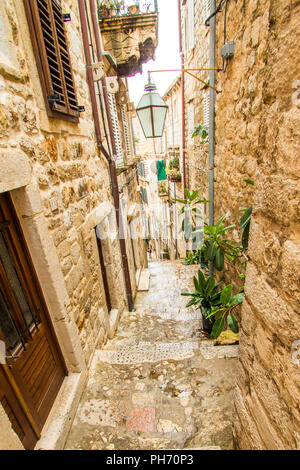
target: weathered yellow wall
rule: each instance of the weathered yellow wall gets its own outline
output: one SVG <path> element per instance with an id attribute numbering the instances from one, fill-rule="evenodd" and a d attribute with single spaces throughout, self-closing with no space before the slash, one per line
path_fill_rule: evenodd
<path id="1" fill-rule="evenodd" d="M 42 214 L 47 223 L 49 234 L 54 244 L 70 301 L 72 317 L 76 323 L 87 363 L 96 345 L 100 346 L 107 339 L 107 312 L 97 251 L 95 247 L 95 235 L 92 227 L 87 228 L 87 219 L 105 202 L 109 203 L 113 213 L 113 206 L 107 161 L 97 150 L 89 91 L 86 79 L 86 70 L 77 0 L 63 0 L 63 10 L 72 12 L 72 22 L 65 23 L 69 43 L 71 60 L 79 105 L 85 105 L 85 112 L 81 114 L 79 123 L 72 123 L 57 119 L 49 119 L 47 115 L 26 17 L 22 1 L 5 0 L 0 6 L 2 24 L 0 64 L 0 121 L 1 153 L 18 159 L 15 163 L 16 176 L 12 175 L 12 180 L 16 181 L 15 188 L 24 184 L 18 184 L 19 163 L 24 161 L 24 168 L 31 167 L 30 183 L 37 185 L 42 203 Z M 114 289 L 117 291 L 118 305 L 122 312 L 126 306 L 123 275 L 121 268 L 121 257 L 118 243 L 113 243 L 115 279 Z M 6 168 L 2 167 L 1 172 L 5 172 Z"/>
<path id="2" fill-rule="evenodd" d="M 252 218 L 245 289 L 246 297 L 242 310 L 240 356 L 235 401 L 235 436 L 237 447 L 244 449 L 300 449 L 300 417 L 299 362 L 295 353 L 295 341 L 300 339 L 299 290 L 300 245 L 299 224 L 299 154 L 300 104 L 296 90 L 300 88 L 299 39 L 300 6 L 298 1 L 270 0 L 264 2 L 237 0 L 228 2 L 227 23 L 227 40 L 235 41 L 235 57 L 229 62 L 226 72 L 217 74 L 217 86 L 223 92 L 217 96 L 216 109 L 216 166 L 215 201 L 216 218 L 229 211 L 229 222 L 238 224 L 240 216 L 238 209 L 253 204 L 254 214 Z M 220 49 L 223 44 L 223 13 L 217 18 L 217 66 L 221 66 Z M 255 187 L 246 185 L 244 178 L 254 179 Z M 232 272 L 227 270 L 226 279 L 232 280 Z M 238 239 L 238 232 L 233 235 Z"/>

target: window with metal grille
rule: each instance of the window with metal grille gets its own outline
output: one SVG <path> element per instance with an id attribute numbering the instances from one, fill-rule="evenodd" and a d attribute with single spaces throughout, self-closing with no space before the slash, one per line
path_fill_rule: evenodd
<path id="1" fill-rule="evenodd" d="M 131 145 L 130 135 L 128 119 L 127 111 L 127 107 L 124 103 L 124 105 L 121 105 L 121 112 L 123 128 L 125 145 L 126 153 L 127 157 L 130 158 L 132 154 Z"/>
<path id="2" fill-rule="evenodd" d="M 78 121 L 79 113 L 78 105 L 76 95 L 73 75 L 68 47 L 61 3 L 59 0 L 24 0 L 24 3 L 29 25 L 34 52 L 45 98 L 47 111 L 49 116 L 66 119 L 73 121 Z"/>
<path id="3" fill-rule="evenodd" d="M 109 99 L 109 103 L 110 111 L 112 122 L 114 136 L 115 140 L 116 148 L 116 165 L 121 165 L 124 163 L 123 152 L 121 136 L 119 124 L 118 114 L 117 109 L 115 96 L 112 92 L 108 94 Z"/>

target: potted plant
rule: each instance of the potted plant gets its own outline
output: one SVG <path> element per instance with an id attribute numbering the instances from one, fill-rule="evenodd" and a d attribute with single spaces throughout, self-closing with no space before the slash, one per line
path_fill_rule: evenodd
<path id="1" fill-rule="evenodd" d="M 213 308 L 221 304 L 220 297 L 220 293 L 218 290 L 219 283 L 216 284 L 214 276 L 208 277 L 207 280 L 201 270 L 198 271 L 198 277 L 194 276 L 193 280 L 195 288 L 195 292 L 184 292 L 180 295 L 192 297 L 186 306 L 187 308 L 193 305 L 200 305 L 200 308 L 202 316 L 203 330 L 211 334 L 215 320 L 214 315 L 211 315 Z"/>
<path id="2" fill-rule="evenodd" d="M 168 179 L 172 182 L 181 182 L 182 176 L 177 169 L 171 169 L 173 170 L 168 170 Z"/>
<path id="3" fill-rule="evenodd" d="M 171 182 L 179 182 L 181 181 L 181 177 L 179 165 L 179 159 L 178 157 L 174 157 L 170 162 L 167 170 L 168 178 Z"/>
<path id="4" fill-rule="evenodd" d="M 163 198 L 164 198 L 164 199 L 169 197 L 169 193 L 167 188 L 165 182 L 163 182 L 163 181 L 159 183 L 159 196 Z"/>
<path id="5" fill-rule="evenodd" d="M 233 296 L 232 295 L 232 285 L 230 284 L 225 286 L 220 293 L 220 297 L 218 305 L 212 307 L 210 313 L 207 318 L 208 320 L 212 318 L 215 319 L 212 330 L 211 335 L 212 338 L 218 338 L 224 329 L 226 325 L 235 333 L 239 333 L 239 328 L 238 323 L 232 311 L 239 305 L 243 303 L 244 297 L 244 292 L 241 292 Z"/>

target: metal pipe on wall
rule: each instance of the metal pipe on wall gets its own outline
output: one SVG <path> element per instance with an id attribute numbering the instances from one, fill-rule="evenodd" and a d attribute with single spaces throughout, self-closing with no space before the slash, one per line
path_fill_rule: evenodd
<path id="1" fill-rule="evenodd" d="M 184 190 L 186 187 L 186 162 L 185 139 L 185 73 L 186 72 L 182 71 L 181 76 L 181 84 L 182 106 L 182 154 L 183 176 L 183 184 Z M 184 57 L 182 43 L 181 17 L 181 0 L 178 0 L 178 9 L 179 31 L 179 52 L 181 56 L 181 69 L 184 70 Z"/>
<path id="2" fill-rule="evenodd" d="M 209 111 L 209 224 L 214 226 L 214 169 L 215 147 L 215 91 L 210 87 L 209 94 L 210 92 Z M 210 85 L 215 88 L 215 70 L 213 70 L 215 67 L 215 58 L 216 36 L 216 16 L 213 16 L 210 20 L 210 41 L 209 64 L 209 68 L 211 68 L 210 75 Z M 211 0 L 211 14 L 215 13 L 216 7 L 216 0 Z M 214 269 L 212 261 L 209 268 L 211 277 L 213 275 Z"/>
<path id="3" fill-rule="evenodd" d="M 79 9 L 83 40 L 87 66 L 87 71 L 88 83 L 90 91 L 92 104 L 92 108 L 95 127 L 98 146 L 108 160 L 112 191 L 116 213 L 118 227 L 120 236 L 119 237 L 120 246 L 125 283 L 126 293 L 129 311 L 132 311 L 134 307 L 127 254 L 124 233 L 123 221 L 121 216 L 119 192 L 116 169 L 115 162 L 104 148 L 102 144 L 100 123 L 95 90 L 92 67 L 92 62 L 88 32 L 84 0 L 78 0 Z M 97 52 L 97 58 L 99 62 L 102 61 L 101 44 L 98 21 L 98 15 L 95 7 L 94 0 L 90 0 L 90 8 L 92 19 Z M 112 123 L 106 87 L 105 77 L 102 82 L 105 105 L 113 154 L 116 155 L 116 145 L 113 132 Z"/>

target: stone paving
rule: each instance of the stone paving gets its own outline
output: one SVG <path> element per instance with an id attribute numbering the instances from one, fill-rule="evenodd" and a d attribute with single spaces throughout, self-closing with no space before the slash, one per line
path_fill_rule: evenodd
<path id="1" fill-rule="evenodd" d="M 136 301 L 136 312 L 123 314 L 115 337 L 103 349 L 96 352 L 90 371 L 89 378 L 66 444 L 66 449 L 102 450 L 211 448 L 232 449 L 232 391 L 235 379 L 238 346 L 216 346 L 201 329 L 201 318 L 199 309 L 185 309 L 187 298 L 180 295 L 183 290 L 193 289 L 192 278 L 198 267 L 183 265 L 179 262 L 151 262 L 149 266 L 151 274 L 150 288 L 148 292 L 138 293 Z"/>

